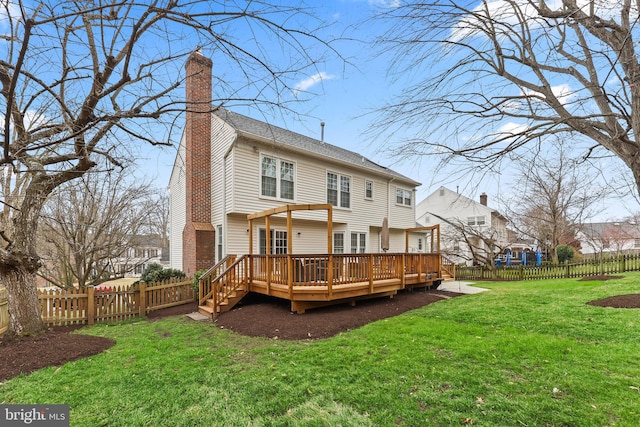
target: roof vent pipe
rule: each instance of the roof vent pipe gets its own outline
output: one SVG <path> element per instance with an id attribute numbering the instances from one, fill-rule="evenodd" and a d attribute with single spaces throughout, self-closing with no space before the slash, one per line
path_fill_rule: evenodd
<path id="1" fill-rule="evenodd" d="M 320 137 L 321 142 L 324 142 L 324 131 L 325 123 L 323 120 L 320 124 L 321 128 L 321 139 Z"/>

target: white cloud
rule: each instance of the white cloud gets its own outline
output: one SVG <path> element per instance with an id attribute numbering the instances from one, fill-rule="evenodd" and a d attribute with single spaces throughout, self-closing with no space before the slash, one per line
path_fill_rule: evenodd
<path id="1" fill-rule="evenodd" d="M 19 6 L 15 2 L 6 0 L 0 0 L 0 29 L 9 29 L 9 17 L 15 20 L 20 19 L 21 15 Z"/>
<path id="2" fill-rule="evenodd" d="M 513 136 L 524 132 L 528 129 L 527 125 L 515 123 L 513 122 L 509 122 L 500 127 L 497 131 L 497 134 L 505 135 L 509 135 Z"/>
<path id="3" fill-rule="evenodd" d="M 336 77 L 325 72 L 319 72 L 303 80 L 294 86 L 294 95 L 296 95 L 300 92 L 306 92 L 312 87 L 326 80 L 330 80 Z"/>
<path id="4" fill-rule="evenodd" d="M 562 105 L 566 105 L 570 103 L 573 98 L 577 95 L 575 93 L 568 84 L 565 83 L 563 84 L 551 87 L 552 92 L 558 100 Z M 545 98 L 545 96 L 539 93 L 530 91 L 523 92 L 523 95 L 542 98 Z"/>
<path id="5" fill-rule="evenodd" d="M 530 0 L 487 0 L 479 3 L 477 7 L 469 12 L 452 26 L 450 40 L 456 42 L 467 38 L 481 35 L 488 22 L 498 22 L 502 25 L 495 26 L 492 30 L 509 32 L 514 31 L 513 28 L 519 27 L 522 20 L 526 20 L 529 31 L 545 25 L 546 20 L 540 19 L 535 7 Z M 577 0 L 578 6 L 587 12 L 593 6 L 596 14 L 605 19 L 615 19 L 621 12 L 620 2 L 615 0 Z M 551 10 L 559 10 L 563 8 L 563 0 L 546 0 L 545 4 Z M 633 16 L 637 15 L 635 4 L 632 8 Z"/>

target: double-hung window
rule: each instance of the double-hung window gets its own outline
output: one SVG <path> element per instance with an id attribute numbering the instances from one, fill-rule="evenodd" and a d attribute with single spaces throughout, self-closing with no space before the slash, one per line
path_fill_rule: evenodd
<path id="1" fill-rule="evenodd" d="M 345 245 L 345 237 L 343 232 L 337 232 L 333 234 L 333 253 L 338 254 L 342 254 L 344 253 Z"/>
<path id="2" fill-rule="evenodd" d="M 371 200 L 372 198 L 373 200 L 373 181 L 367 180 L 365 182 L 365 199 Z"/>
<path id="3" fill-rule="evenodd" d="M 365 253 L 366 247 L 366 233 L 361 233 L 351 232 L 351 254 L 361 253 Z"/>
<path id="4" fill-rule="evenodd" d="M 267 156 L 261 157 L 261 196 L 290 200 L 294 200 L 295 163 Z"/>
<path id="5" fill-rule="evenodd" d="M 327 202 L 335 206 L 343 208 L 350 208 L 351 184 L 351 179 L 350 177 L 331 172 L 327 172 Z"/>
<path id="6" fill-rule="evenodd" d="M 396 203 L 400 205 L 408 206 L 412 206 L 412 192 L 408 190 L 397 188 L 396 191 Z"/>

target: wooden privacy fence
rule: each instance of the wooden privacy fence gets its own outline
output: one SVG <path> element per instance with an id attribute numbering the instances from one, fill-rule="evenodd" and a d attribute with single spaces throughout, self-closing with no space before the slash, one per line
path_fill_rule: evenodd
<path id="1" fill-rule="evenodd" d="M 92 324 L 102 322 L 115 322 L 145 315 L 149 312 L 163 308 L 195 302 L 196 296 L 192 286 L 193 280 L 185 280 L 148 284 L 143 282 L 135 286 L 129 286 L 94 288 L 90 287 L 83 290 L 67 290 L 59 289 L 38 291 L 42 318 L 46 325 Z"/>
<path id="2" fill-rule="evenodd" d="M 481 267 L 456 266 L 456 280 L 485 280 L 512 281 L 569 278 L 579 278 L 588 276 L 618 274 L 631 271 L 640 271 L 640 255 L 619 255 L 621 256 L 585 261 L 578 263 L 555 265 L 527 266 L 521 265 L 508 267 L 504 266 L 493 269 Z"/>

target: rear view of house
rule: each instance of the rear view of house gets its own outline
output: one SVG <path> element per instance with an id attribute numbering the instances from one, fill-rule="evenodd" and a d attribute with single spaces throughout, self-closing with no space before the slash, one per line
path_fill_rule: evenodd
<path id="1" fill-rule="evenodd" d="M 170 181 L 171 267 L 182 269 L 188 274 L 210 267 L 228 254 L 245 254 L 249 252 L 249 234 L 254 238 L 253 247 L 260 253 L 265 253 L 268 239 L 272 254 L 327 253 L 326 214 L 320 211 L 296 212 L 293 221 L 293 248 L 287 247 L 288 238 L 285 217 L 273 217 L 268 237 L 264 224 L 256 223 L 250 234 L 246 215 L 290 204 L 329 204 L 333 206 L 332 253 L 382 252 L 381 237 L 383 219 L 388 218 L 390 252 L 405 251 L 405 229 L 415 226 L 415 191 L 419 183 L 392 170 L 379 165 L 357 153 L 221 108 L 213 109 L 211 105 L 211 60 L 193 52 L 186 65 L 187 75 L 188 111 L 185 129 Z"/>

